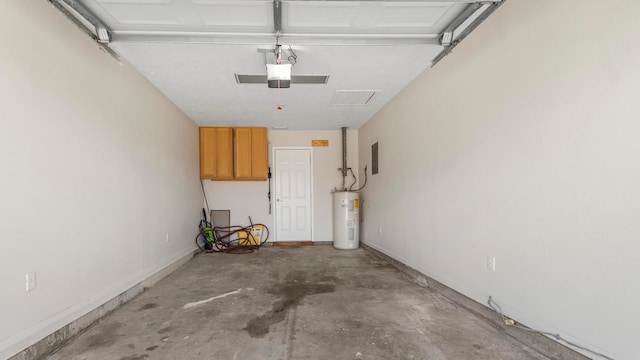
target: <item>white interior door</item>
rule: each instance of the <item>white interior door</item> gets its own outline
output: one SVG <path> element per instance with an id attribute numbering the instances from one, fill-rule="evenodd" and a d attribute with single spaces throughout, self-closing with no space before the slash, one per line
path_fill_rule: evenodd
<path id="1" fill-rule="evenodd" d="M 312 241 L 312 214 L 311 149 L 274 149 L 275 176 L 274 180 L 275 202 L 276 241 Z"/>

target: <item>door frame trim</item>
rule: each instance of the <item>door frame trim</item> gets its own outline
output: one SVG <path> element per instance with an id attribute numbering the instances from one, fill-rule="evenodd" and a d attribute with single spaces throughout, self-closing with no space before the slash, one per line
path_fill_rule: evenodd
<path id="1" fill-rule="evenodd" d="M 315 242 L 315 228 L 314 199 L 314 180 L 313 151 L 313 147 L 306 146 L 274 146 L 272 149 L 273 169 L 274 178 L 273 191 L 276 187 L 276 182 L 275 178 L 277 175 L 276 150 L 308 150 L 310 157 L 309 165 L 310 167 L 310 207 L 311 205 L 310 213 L 311 219 L 310 223 L 311 229 L 311 241 Z M 273 221 L 274 237 L 273 242 L 278 242 L 277 223 L 277 211 L 275 201 L 274 203 Z M 272 194 L 276 192 L 272 191 Z"/>

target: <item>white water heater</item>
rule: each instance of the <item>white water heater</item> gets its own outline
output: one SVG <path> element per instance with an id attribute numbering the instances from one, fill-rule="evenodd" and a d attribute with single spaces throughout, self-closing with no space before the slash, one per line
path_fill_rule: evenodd
<path id="1" fill-rule="evenodd" d="M 333 246 L 338 249 L 357 249 L 359 246 L 359 196 L 358 192 L 342 191 L 333 193 Z"/>

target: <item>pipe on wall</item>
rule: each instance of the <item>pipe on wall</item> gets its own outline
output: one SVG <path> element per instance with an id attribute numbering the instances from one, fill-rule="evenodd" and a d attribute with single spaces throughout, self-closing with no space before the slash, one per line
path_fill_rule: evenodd
<path id="1" fill-rule="evenodd" d="M 347 127 L 342 127 L 342 170 L 342 174 L 343 178 L 342 183 L 342 188 L 345 189 L 345 181 L 347 174 Z"/>

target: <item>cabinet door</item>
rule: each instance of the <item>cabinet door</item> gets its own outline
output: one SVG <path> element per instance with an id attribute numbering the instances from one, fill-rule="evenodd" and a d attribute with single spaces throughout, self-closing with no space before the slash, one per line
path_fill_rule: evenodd
<path id="1" fill-rule="evenodd" d="M 200 162 L 201 178 L 205 179 L 220 180 L 226 180 L 233 179 L 233 158 L 232 129 L 221 127 L 200 127 Z"/>
<path id="2" fill-rule="evenodd" d="M 202 179 L 213 179 L 216 175 L 216 153 L 215 149 L 216 139 L 216 132 L 215 128 L 205 127 L 200 127 L 200 170 Z"/>
<path id="3" fill-rule="evenodd" d="M 251 177 L 257 180 L 267 180 L 268 162 L 268 151 L 267 128 L 253 128 L 251 135 Z"/>
<path id="4" fill-rule="evenodd" d="M 268 148 L 267 137 L 267 128 L 235 128 L 235 178 L 238 180 L 267 180 L 268 157 L 267 146 Z"/>
<path id="5" fill-rule="evenodd" d="M 216 129 L 216 144 L 215 148 L 216 156 L 216 174 L 214 179 L 219 180 L 228 180 L 233 179 L 233 137 L 232 128 L 221 127 Z"/>
<path id="6" fill-rule="evenodd" d="M 252 128 L 235 128 L 235 179 L 247 180 L 252 178 Z"/>

